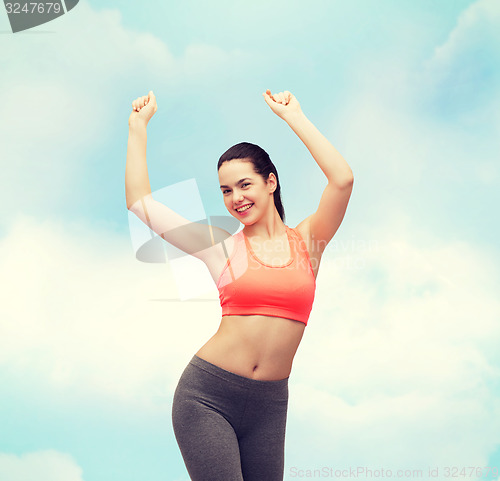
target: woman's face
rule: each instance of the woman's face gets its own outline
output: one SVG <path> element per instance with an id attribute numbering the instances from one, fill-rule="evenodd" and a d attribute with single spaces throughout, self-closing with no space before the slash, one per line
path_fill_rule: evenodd
<path id="1" fill-rule="evenodd" d="M 274 176 L 272 173 L 267 183 L 263 180 L 262 176 L 256 173 L 251 162 L 238 159 L 223 162 L 218 172 L 220 187 L 227 210 L 242 223 L 247 224 L 254 222 L 267 211 L 270 202 L 274 203 L 273 194 L 275 187 Z M 239 212 L 237 209 L 249 205 L 252 205 Z"/>

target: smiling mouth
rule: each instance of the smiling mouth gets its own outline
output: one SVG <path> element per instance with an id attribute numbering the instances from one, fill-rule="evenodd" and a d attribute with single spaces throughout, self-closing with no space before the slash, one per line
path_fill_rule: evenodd
<path id="1" fill-rule="evenodd" d="M 244 205 L 240 208 L 234 209 L 239 213 L 243 213 L 250 209 L 254 204 L 252 203 Z M 237 210 L 240 209 L 243 208 L 243 210 Z"/>

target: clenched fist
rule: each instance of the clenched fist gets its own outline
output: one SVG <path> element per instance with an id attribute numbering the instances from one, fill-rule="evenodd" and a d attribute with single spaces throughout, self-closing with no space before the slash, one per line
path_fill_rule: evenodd
<path id="1" fill-rule="evenodd" d="M 266 102 L 274 113 L 275 113 L 281 118 L 287 121 L 287 117 L 291 114 L 292 115 L 301 112 L 300 104 L 292 93 L 288 91 L 280 92 L 275 94 L 271 94 L 271 92 L 268 88 L 263 95 Z"/>
<path id="2" fill-rule="evenodd" d="M 137 99 L 132 102 L 133 111 L 130 115 L 129 120 L 129 126 L 134 122 L 138 121 L 142 121 L 146 125 L 157 110 L 156 98 L 153 92 L 154 91 L 150 91 L 147 96 L 138 97 Z"/>

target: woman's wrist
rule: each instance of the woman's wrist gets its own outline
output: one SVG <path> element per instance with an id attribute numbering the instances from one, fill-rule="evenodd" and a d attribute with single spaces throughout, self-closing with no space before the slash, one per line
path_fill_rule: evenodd
<path id="1" fill-rule="evenodd" d="M 138 118 L 134 119 L 129 121 L 129 131 L 133 131 L 146 129 L 148 124 L 144 121 Z"/>
<path id="2" fill-rule="evenodd" d="M 292 125 L 294 125 L 303 121 L 306 120 L 306 116 L 300 109 L 299 111 L 287 113 L 283 118 L 289 126 L 293 128 Z"/>

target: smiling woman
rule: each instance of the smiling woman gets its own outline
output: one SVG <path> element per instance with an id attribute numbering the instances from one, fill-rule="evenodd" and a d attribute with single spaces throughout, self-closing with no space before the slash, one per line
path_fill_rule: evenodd
<path id="1" fill-rule="evenodd" d="M 324 249 L 337 230 L 344 216 L 353 186 L 352 171 L 343 158 L 305 117 L 296 98 L 289 91 L 273 94 L 268 89 L 263 95 L 271 110 L 288 123 L 305 144 L 328 179 L 318 210 L 292 229 L 286 225 L 278 173 L 268 154 L 259 146 L 246 142 L 234 145 L 221 156 L 217 166 L 221 193 L 227 211 L 245 225 L 235 236 L 213 226 L 193 224 L 152 198 L 146 166 L 146 125 L 157 109 L 154 93 L 135 99 L 129 122 L 129 140 L 127 153 L 126 178 L 127 207 L 168 242 L 204 261 L 218 289 L 222 313 L 219 329 L 194 355 L 182 374 L 174 394 L 172 416 L 174 433 L 191 479 L 197 481 L 243 480 L 248 481 L 282 481 L 284 473 L 284 453 L 288 398 L 288 382 L 293 360 L 307 324 L 314 300 L 319 266 Z"/>
<path id="2" fill-rule="evenodd" d="M 228 149 L 220 158 L 217 166 L 221 183 L 230 178 L 239 172 L 247 176 L 240 179 L 232 186 L 225 184 L 220 185 L 226 207 L 229 211 L 234 210 L 241 216 L 246 215 L 252 211 L 253 215 L 260 208 L 260 202 L 256 206 L 253 197 L 262 189 L 271 172 L 276 180 L 276 186 L 273 193 L 274 205 L 282 221 L 285 222 L 284 209 L 282 203 L 280 186 L 277 171 L 268 154 L 261 147 L 247 142 L 243 142 Z M 264 194 L 266 202 L 269 195 Z M 235 191 L 240 196 L 235 198 Z"/>

